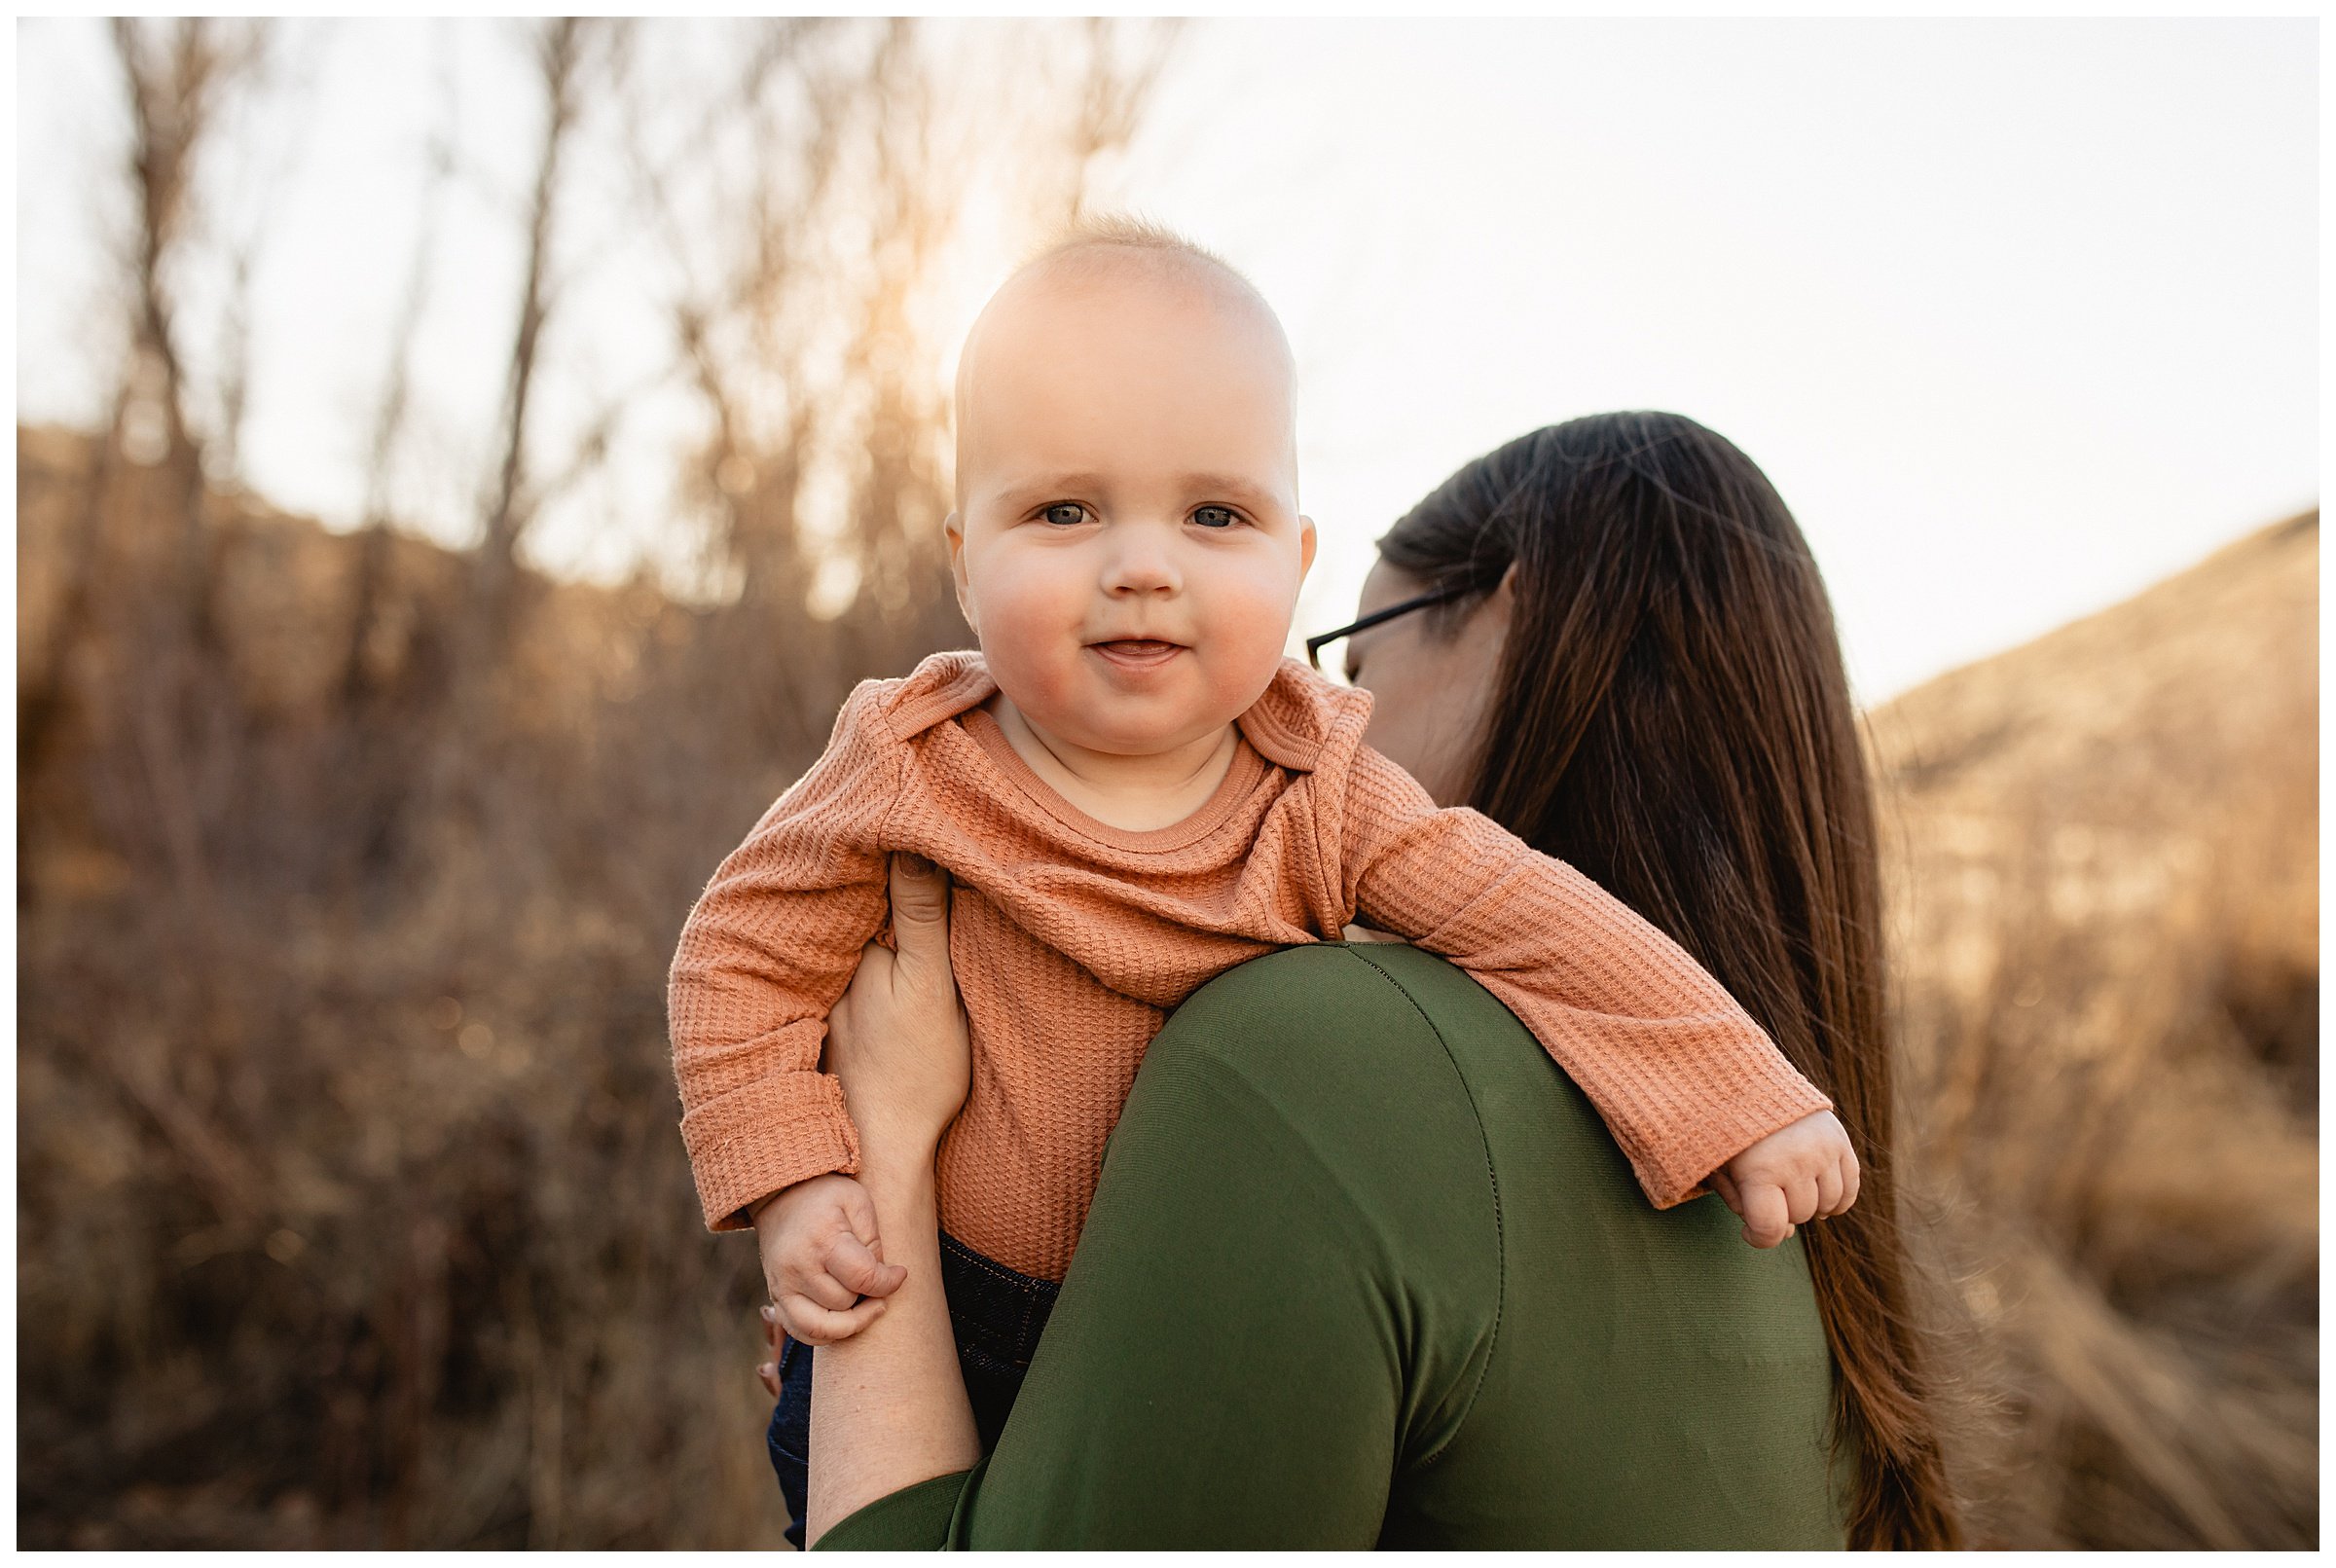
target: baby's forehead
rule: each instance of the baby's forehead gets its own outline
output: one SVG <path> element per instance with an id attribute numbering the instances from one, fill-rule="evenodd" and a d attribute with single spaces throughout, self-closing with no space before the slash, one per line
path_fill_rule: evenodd
<path id="1" fill-rule="evenodd" d="M 962 510 L 986 484 L 1032 462 L 1092 464 L 1099 450 L 1185 442 L 1200 471 L 1223 475 L 1236 461 L 1273 468 L 1295 501 L 1296 423 L 1295 363 L 1277 319 L 1252 285 L 1220 262 L 1134 247 L 1094 245 L 1041 257 L 1009 279 L 984 308 L 961 354 L 955 394 L 956 501 Z M 1249 450 L 1261 440 L 1275 449 L 1269 456 Z"/>

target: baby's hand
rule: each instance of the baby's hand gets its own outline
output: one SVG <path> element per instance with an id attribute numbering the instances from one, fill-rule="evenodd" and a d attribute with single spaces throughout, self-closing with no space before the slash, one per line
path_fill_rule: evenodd
<path id="1" fill-rule="evenodd" d="M 1772 1248 L 1792 1234 L 1794 1225 L 1844 1213 L 1855 1201 L 1859 1185 L 1858 1164 L 1843 1125 L 1832 1112 L 1819 1111 L 1753 1143 L 1709 1176 L 1709 1184 L 1742 1221 L 1744 1240 L 1756 1248 Z"/>
<path id="2" fill-rule="evenodd" d="M 857 1333 L 884 1310 L 885 1300 L 906 1278 L 906 1269 L 882 1261 L 874 1206 L 864 1188 L 852 1178 L 832 1173 L 797 1183 L 767 1200 L 753 1215 L 768 1290 L 782 1326 L 791 1337 L 808 1344 L 831 1344 Z"/>

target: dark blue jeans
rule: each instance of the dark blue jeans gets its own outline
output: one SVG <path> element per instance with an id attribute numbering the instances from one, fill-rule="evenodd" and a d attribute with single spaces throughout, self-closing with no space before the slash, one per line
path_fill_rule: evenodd
<path id="1" fill-rule="evenodd" d="M 941 1270 L 965 1381 L 983 1452 L 994 1448 L 1025 1376 L 1059 1292 L 1059 1283 L 1019 1274 L 942 1234 L 940 1238 Z M 779 1363 L 782 1391 L 766 1434 L 769 1455 L 793 1520 L 785 1536 L 799 1550 L 804 1546 L 810 1407 L 816 1356 L 813 1348 L 783 1335 Z"/>

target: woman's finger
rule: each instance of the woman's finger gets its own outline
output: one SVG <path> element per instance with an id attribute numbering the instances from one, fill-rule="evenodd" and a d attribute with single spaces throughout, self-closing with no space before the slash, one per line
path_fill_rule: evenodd
<path id="1" fill-rule="evenodd" d="M 827 1063 L 843 1084 L 847 1103 L 856 1120 L 876 1114 L 899 1131 L 937 1137 L 962 1108 L 968 1092 L 970 1058 L 967 1025 L 949 958 L 949 879 L 940 869 L 904 853 L 891 857 L 888 885 L 893 903 L 893 950 L 867 947 L 844 998 L 828 1017 Z"/>
<path id="2" fill-rule="evenodd" d="M 770 1397 L 775 1400 L 781 1396 L 782 1386 L 775 1361 L 759 1364 L 756 1369 L 758 1379 Z"/>
<path id="3" fill-rule="evenodd" d="M 913 854 L 893 854 L 890 863 L 890 896 L 897 959 L 921 979 L 936 973 L 954 979 L 949 961 L 948 933 L 951 885 L 947 874 L 932 862 Z"/>

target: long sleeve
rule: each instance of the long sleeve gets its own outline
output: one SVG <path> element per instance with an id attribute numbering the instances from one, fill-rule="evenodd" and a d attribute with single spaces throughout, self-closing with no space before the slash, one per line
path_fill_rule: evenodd
<path id="1" fill-rule="evenodd" d="M 1800 1075 L 1736 1002 L 1676 943 L 1595 884 L 1468 808 L 1438 809 L 1416 781 L 1366 746 L 1355 753 L 1341 823 L 1345 891 L 1363 922 L 1450 959 L 1512 1009 L 1596 1107 L 1655 1206 L 1666 1208 L 1697 1195 L 1709 1173 L 1753 1142 L 1832 1104 Z"/>
<path id="2" fill-rule="evenodd" d="M 741 1209 L 767 1194 L 815 1175 L 857 1169 L 858 1142 L 836 1077 L 818 1071 L 828 1013 L 850 982 L 864 945 L 880 930 L 888 908 L 882 827 L 897 796 L 906 759 L 885 727 L 878 683 L 864 683 L 846 704 L 826 750 L 807 775 L 769 809 L 743 844 L 721 862 L 684 926 L 669 980 L 669 1023 L 684 1138 L 707 1224 L 714 1231 L 746 1227 Z"/>

